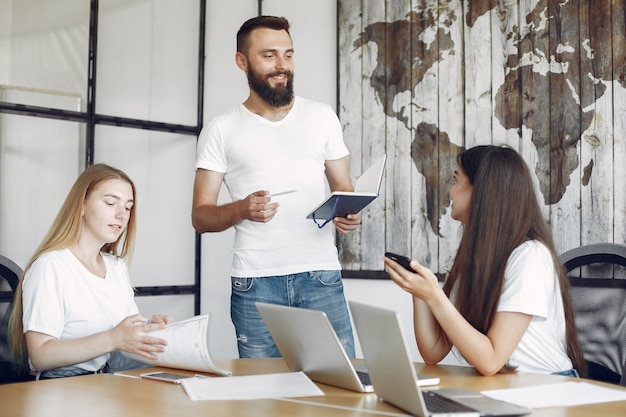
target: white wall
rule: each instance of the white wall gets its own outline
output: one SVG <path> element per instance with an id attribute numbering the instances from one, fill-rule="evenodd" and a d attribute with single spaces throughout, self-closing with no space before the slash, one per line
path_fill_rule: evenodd
<path id="1" fill-rule="evenodd" d="M 9 58 L 8 60 L 10 45 L 10 35 L 12 28 L 12 22 L 11 18 L 12 12 L 12 0 L 0 0 L 0 8 L 3 12 L 0 15 L 0 59 L 0 74 L 5 74 L 4 77 L 9 77 L 10 71 Z M 1 78 L 0 79 L 0 84 L 6 81 Z"/>
<path id="2" fill-rule="evenodd" d="M 264 0 L 263 5 L 263 14 L 283 16 L 290 20 L 295 53 L 295 94 L 327 103 L 336 108 L 337 94 L 337 49 L 336 0 L 297 1 L 291 0 Z M 246 99 L 248 91 L 245 75 L 234 64 L 236 31 L 245 20 L 257 14 L 257 1 L 240 1 L 235 9 L 221 0 L 209 0 L 207 6 L 207 55 L 205 86 L 205 122 Z M 220 233 L 204 234 L 202 240 L 202 313 L 210 312 L 212 316 L 210 349 L 215 359 L 237 357 L 236 341 L 229 314 L 230 286 L 229 271 L 232 258 L 231 251 L 234 233 L 230 230 Z M 401 314 L 414 360 L 421 360 L 413 338 L 411 298 L 390 281 L 345 279 L 346 298 L 398 310 Z M 221 201 L 229 201 L 227 192 L 222 189 Z M 357 357 L 362 355 L 357 338 Z"/>

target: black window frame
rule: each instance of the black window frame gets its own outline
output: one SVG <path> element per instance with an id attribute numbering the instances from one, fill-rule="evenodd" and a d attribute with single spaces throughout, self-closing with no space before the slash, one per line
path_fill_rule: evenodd
<path id="1" fill-rule="evenodd" d="M 199 0 L 199 16 L 197 86 L 197 117 L 195 125 L 184 125 L 113 116 L 96 113 L 97 53 L 99 6 L 99 0 L 90 0 L 88 54 L 87 100 L 85 112 L 72 111 L 0 101 L 0 113 L 53 119 L 83 123 L 86 127 L 85 136 L 85 156 L 84 163 L 86 167 L 94 164 L 95 132 L 97 125 L 106 125 L 180 134 L 194 137 L 196 142 L 202 128 L 204 107 L 204 74 L 205 52 L 206 14 L 206 0 Z M 136 287 L 136 296 L 187 295 L 194 295 L 194 315 L 200 314 L 201 291 L 201 235 L 195 232 L 194 281 L 193 285 L 149 286 Z"/>

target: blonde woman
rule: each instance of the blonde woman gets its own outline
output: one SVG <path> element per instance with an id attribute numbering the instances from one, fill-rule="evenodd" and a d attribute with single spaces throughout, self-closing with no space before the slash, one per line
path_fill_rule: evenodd
<path id="1" fill-rule="evenodd" d="M 39 378 L 53 378 L 103 372 L 107 372 L 112 352 L 123 351 L 136 354 L 148 359 L 156 359 L 155 352 L 165 351 L 165 340 L 149 336 L 150 331 L 163 328 L 172 319 L 162 315 L 156 315 L 149 321 L 138 312 L 125 260 L 131 257 L 134 246 L 136 227 L 135 205 L 136 193 L 134 184 L 124 172 L 104 164 L 96 164 L 86 169 L 77 179 L 43 242 L 27 265 L 16 292 L 14 304 L 9 324 L 9 340 L 12 353 L 17 363 L 29 367 Z"/>

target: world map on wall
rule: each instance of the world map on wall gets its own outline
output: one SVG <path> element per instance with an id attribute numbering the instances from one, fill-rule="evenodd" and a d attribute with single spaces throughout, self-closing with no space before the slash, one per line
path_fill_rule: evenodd
<path id="1" fill-rule="evenodd" d="M 561 199 L 569 184 L 570 174 L 579 167 L 577 148 L 582 138 L 593 145 L 597 138 L 582 135 L 594 120 L 596 103 L 614 81 L 626 89 L 626 49 L 623 42 L 625 34 L 615 32 L 624 29 L 622 25 L 611 31 L 611 15 L 590 3 L 585 8 L 586 18 L 581 20 L 581 2 L 541 0 L 505 34 L 507 44 L 503 84 L 494 87 L 493 112 L 496 120 L 504 129 L 517 131 L 519 136 L 523 127 L 532 131 L 532 141 L 537 153 L 536 175 L 545 204 L 555 204 Z M 455 168 L 455 156 L 463 149 L 451 142 L 446 132 L 433 123 L 421 122 L 412 127 L 405 108 L 397 106 L 397 95 L 415 90 L 430 69 L 456 54 L 463 53 L 462 46 L 456 45 L 450 29 L 463 22 L 470 32 L 478 20 L 491 13 L 506 21 L 506 11 L 494 8 L 491 0 L 469 1 L 470 6 L 464 16 L 458 16 L 459 4 L 453 9 L 450 2 L 435 2 L 435 6 L 422 6 L 411 11 L 405 19 L 388 22 L 376 22 L 365 27 L 353 44 L 356 50 L 371 42 L 375 43 L 379 55 L 369 81 L 386 115 L 401 122 L 414 133 L 411 149 L 412 161 L 425 179 L 428 192 L 426 196 L 428 215 L 432 230 L 438 234 L 439 221 L 449 202 L 447 191 L 439 182 L 443 178 L 450 178 Z M 612 16 L 626 16 L 626 2 L 612 2 Z M 582 184 L 586 185 L 593 167 L 593 159 L 586 162 Z M 440 165 L 444 151 L 454 163 Z"/>

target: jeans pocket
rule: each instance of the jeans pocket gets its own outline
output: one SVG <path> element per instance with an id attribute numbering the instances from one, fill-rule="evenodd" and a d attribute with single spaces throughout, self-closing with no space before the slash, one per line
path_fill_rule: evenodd
<path id="1" fill-rule="evenodd" d="M 311 272 L 312 277 L 316 279 L 321 285 L 329 287 L 332 286 L 342 286 L 341 271 L 325 270 L 323 271 L 315 271 Z"/>
<path id="2" fill-rule="evenodd" d="M 242 292 L 247 292 L 251 290 L 254 284 L 254 282 L 255 278 L 244 278 L 232 277 L 231 280 L 231 286 L 233 291 Z"/>

